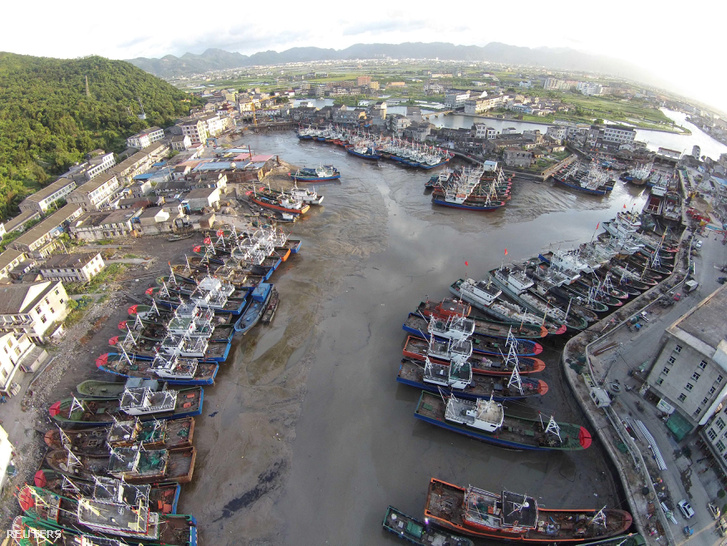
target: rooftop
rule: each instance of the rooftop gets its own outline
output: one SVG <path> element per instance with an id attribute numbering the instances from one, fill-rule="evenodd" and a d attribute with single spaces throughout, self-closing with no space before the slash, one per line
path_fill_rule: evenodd
<path id="1" fill-rule="evenodd" d="M 727 307 L 727 284 L 715 291 L 675 322 L 667 329 L 669 333 L 682 340 L 706 355 L 712 357 L 720 343 L 727 339 L 727 323 L 724 318 Z"/>
<path id="2" fill-rule="evenodd" d="M 62 177 L 29 196 L 25 198 L 25 201 L 36 202 L 40 202 L 59 190 L 69 185 L 75 186 L 77 182 L 68 178 Z"/>
<path id="3" fill-rule="evenodd" d="M 77 268 L 79 269 L 85 266 L 95 258 L 99 253 L 88 252 L 90 253 L 63 254 L 51 255 L 41 267 L 41 269 L 58 269 Z"/>

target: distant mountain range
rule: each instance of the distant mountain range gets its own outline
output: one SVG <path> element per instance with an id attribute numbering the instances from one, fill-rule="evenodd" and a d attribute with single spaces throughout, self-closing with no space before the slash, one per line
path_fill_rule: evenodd
<path id="1" fill-rule="evenodd" d="M 297 47 L 280 52 L 270 51 L 260 52 L 249 56 L 217 49 L 209 49 L 200 55 L 187 53 L 179 57 L 168 55 L 159 59 L 141 57 L 127 60 L 132 64 L 154 75 L 164 78 L 204 73 L 213 70 L 313 61 L 387 58 L 396 59 L 433 59 L 459 61 L 484 61 L 514 65 L 535 66 L 554 70 L 594 72 L 637 80 L 661 86 L 657 79 L 644 73 L 644 69 L 612 58 L 592 55 L 566 48 L 528 48 L 493 42 L 483 46 L 465 46 L 448 43 L 357 44 L 341 50 L 312 47 Z"/>

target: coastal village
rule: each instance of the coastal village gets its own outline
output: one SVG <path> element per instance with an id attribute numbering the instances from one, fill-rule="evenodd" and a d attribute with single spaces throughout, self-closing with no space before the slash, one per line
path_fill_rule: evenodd
<path id="1" fill-rule="evenodd" d="M 183 485 L 192 482 L 197 453 L 193 437 L 196 417 L 203 413 L 204 389 L 213 389 L 217 373 L 242 335 L 273 322 L 279 301 L 287 297 L 273 283 L 307 251 L 290 231 L 324 198 L 308 183 L 340 180 L 336 165 L 292 165 L 286 158 L 241 144 L 245 136 L 290 131 L 302 142 L 345 152 L 361 161 L 387 161 L 420 174 L 422 191 L 431 191 L 432 203 L 471 214 L 507 207 L 519 182 L 556 183 L 563 191 L 606 198 L 620 184 L 649 189 L 643 210 L 625 210 L 602 223 L 597 238 L 568 250 L 546 249 L 530 261 L 504 264 L 480 278 L 452 279 L 451 298 L 422 302 L 404 321 L 405 339 L 397 381 L 422 391 L 414 417 L 453 433 L 517 450 L 581 451 L 598 436 L 608 453 L 627 502 L 623 506 L 573 510 L 539 506 L 536 497 L 431 479 L 422 516 L 382 507 L 384 529 L 416 543 L 472 544 L 482 539 L 613 544 L 676 544 L 704 528 L 715 537 L 726 536 L 727 446 L 723 400 L 727 394 L 724 314 L 727 274 L 724 246 L 727 239 L 727 156 L 705 161 L 697 146 L 687 154 L 637 141 L 635 128 L 609 123 L 556 123 L 544 131 L 494 130 L 484 116 L 497 109 L 537 116 L 561 112 L 568 106 L 509 93 L 487 93 L 441 87 L 433 76 L 426 89 L 445 95 L 444 109 L 474 117 L 471 129 L 436 128 L 420 106 L 407 107 L 407 114 L 388 114 L 386 99 L 355 106 L 291 106 L 288 100 L 300 95 L 332 97 L 379 85 L 364 75 L 353 82 L 273 93 L 222 91 L 200 94 L 207 104 L 169 128 L 152 127 L 129 137 L 122 156 L 101 149 L 19 204 L 20 213 L 0 226 L 4 251 L 0 255 L 0 469 L 7 538 L 21 544 L 37 530 L 58 539 L 81 535 L 101 543 L 198 544 L 197 518 L 176 512 Z M 529 420 L 509 413 L 501 402 L 543 396 L 550 387 L 536 376 L 546 366 L 539 357 L 547 340 L 562 351 L 562 370 L 589 423 L 558 422 L 552 415 Z M 544 78 L 542 88 L 574 87 L 586 95 L 609 92 L 593 82 Z M 621 366 L 617 357 L 632 344 L 657 357 L 633 369 Z M 77 361 L 78 344 L 97 352 L 94 369 Z M 654 435 L 682 444 L 678 454 L 664 453 Z M 98 370 L 107 372 L 108 380 L 89 379 Z M 116 311 L 128 316 L 118 323 L 109 319 Z"/>

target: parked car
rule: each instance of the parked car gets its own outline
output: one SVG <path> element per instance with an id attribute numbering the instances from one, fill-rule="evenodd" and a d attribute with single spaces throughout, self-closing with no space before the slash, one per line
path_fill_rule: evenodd
<path id="1" fill-rule="evenodd" d="M 684 499 L 678 502 L 678 506 L 684 517 L 688 519 L 692 518 L 695 514 L 694 510 L 686 499 Z"/>
<path id="2" fill-rule="evenodd" d="M 727 277 L 719 277 L 718 276 L 717 281 L 720 284 L 725 284 L 723 283 L 727 282 Z"/>

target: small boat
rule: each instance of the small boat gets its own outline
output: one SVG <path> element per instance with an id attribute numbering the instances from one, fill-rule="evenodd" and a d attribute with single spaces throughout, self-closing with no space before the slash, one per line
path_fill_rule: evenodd
<path id="1" fill-rule="evenodd" d="M 520 450 L 539 450 L 570 451 L 586 449 L 592 444 L 592 436 L 583 426 L 567 423 L 558 423 L 552 417 L 548 420 L 519 417 L 507 414 L 502 404 L 490 399 L 467 400 L 450 395 L 446 397 L 426 391 L 422 391 L 415 413 L 416 418 L 457 433 L 503 447 Z"/>
<path id="2" fill-rule="evenodd" d="M 624 533 L 631 527 L 633 520 L 631 514 L 624 510 L 607 508 L 575 509 L 541 508 L 534 497 L 505 490 L 501 493 L 495 493 L 471 486 L 462 487 L 431 478 L 424 513 L 426 519 L 444 528 L 473 537 L 512 541 L 523 543 L 555 544 L 588 542 L 603 539 Z"/>
<path id="3" fill-rule="evenodd" d="M 331 165 L 323 165 L 316 168 L 301 168 L 294 172 L 288 173 L 293 180 L 299 182 L 314 182 L 329 181 L 339 179 L 341 175 L 338 169 Z"/>
<path id="4" fill-rule="evenodd" d="M 13 520 L 7 536 L 14 539 L 13 544 L 20 546 L 44 546 L 48 545 L 71 546 L 125 546 L 129 544 L 124 540 L 95 535 L 90 533 L 60 529 L 52 525 L 27 516 L 16 516 Z"/>
<path id="5" fill-rule="evenodd" d="M 270 299 L 260 320 L 261 324 L 270 324 L 272 321 L 277 310 L 279 303 L 279 294 L 276 288 L 273 288 L 272 293 Z"/>
<path id="6" fill-rule="evenodd" d="M 519 373 L 514 370 L 509 376 L 490 376 L 479 374 L 473 374 L 471 364 L 467 361 L 444 364 L 435 362 L 427 358 L 424 362 L 402 359 L 396 381 L 422 390 L 448 395 L 454 393 L 461 398 L 473 400 L 480 398 L 491 398 L 497 401 L 530 398 L 544 395 L 548 390 L 548 384 L 541 380 L 520 377 Z"/>
<path id="7" fill-rule="evenodd" d="M 260 283 L 252 292 L 250 296 L 250 303 L 238 320 L 235 325 L 235 333 L 239 333 L 246 334 L 261 318 L 272 296 L 273 289 L 273 285 L 268 283 Z"/>
<path id="8" fill-rule="evenodd" d="M 50 406 L 49 413 L 57 423 L 67 426 L 77 425 L 98 426 L 112 423 L 115 419 L 127 416 L 139 416 L 142 420 L 161 419 L 177 419 L 201 414 L 203 403 L 203 389 L 199 386 L 176 390 L 171 389 L 156 391 L 147 386 L 141 387 L 127 387 L 120 398 L 98 397 L 78 398 L 74 396 L 56 402 Z"/>
<path id="9" fill-rule="evenodd" d="M 474 546 L 474 544 L 470 539 L 463 537 L 459 537 L 440 528 L 423 523 L 391 506 L 389 506 L 383 520 L 383 528 L 403 539 L 420 546 Z"/>

